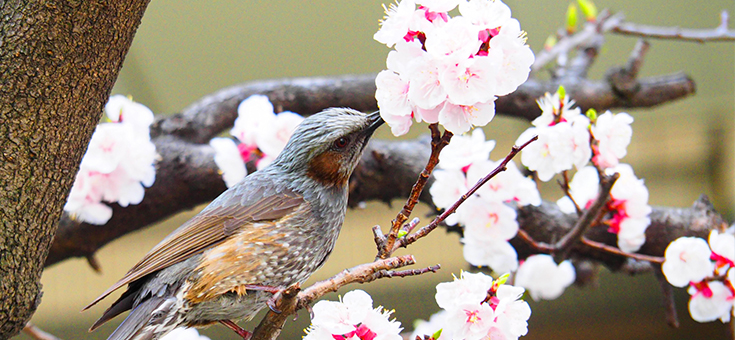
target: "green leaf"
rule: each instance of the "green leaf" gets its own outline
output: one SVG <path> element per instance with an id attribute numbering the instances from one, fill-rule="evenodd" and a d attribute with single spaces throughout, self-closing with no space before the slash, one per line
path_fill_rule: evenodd
<path id="1" fill-rule="evenodd" d="M 595 21 L 598 14 L 598 11 L 596 5 L 590 0 L 577 0 L 577 2 L 581 10 L 587 21 Z"/>
<path id="2" fill-rule="evenodd" d="M 577 7 L 574 3 L 570 3 L 566 14 L 566 31 L 571 34 L 572 33 L 576 32 L 576 30 L 578 19 L 578 14 Z"/>

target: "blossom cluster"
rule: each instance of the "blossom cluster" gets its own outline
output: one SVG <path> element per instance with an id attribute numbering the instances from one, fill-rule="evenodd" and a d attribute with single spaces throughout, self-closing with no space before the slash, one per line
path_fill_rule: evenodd
<path id="1" fill-rule="evenodd" d="M 101 225 L 107 223 L 112 215 L 112 208 L 105 203 L 116 203 L 123 207 L 140 203 L 144 196 L 144 188 L 152 185 L 155 180 L 155 163 L 157 156 L 155 145 L 151 142 L 149 128 L 154 119 L 152 111 L 143 105 L 121 95 L 115 95 L 110 98 L 104 109 L 106 122 L 100 123 L 95 130 L 81 164 L 64 209 L 71 216 L 78 221 Z"/>
<path id="2" fill-rule="evenodd" d="M 636 252 L 645 242 L 645 232 L 651 221 L 649 216 L 652 210 L 648 202 L 649 194 L 643 180 L 637 178 L 631 166 L 620 162 L 617 166 L 605 169 L 606 174 L 618 173 L 619 177 L 613 186 L 610 193 L 611 198 L 607 203 L 605 209 L 610 212 L 611 216 L 603 221 L 608 227 L 608 231 L 617 235 L 619 249 L 625 252 Z M 569 184 L 570 188 L 570 194 L 581 208 L 589 208 L 597 198 L 599 190 L 599 178 L 598 169 L 592 166 L 586 166 L 576 173 Z M 566 213 L 574 213 L 576 209 L 574 204 L 569 197 L 563 197 L 557 203 L 562 211 Z"/>
<path id="3" fill-rule="evenodd" d="M 688 305 L 691 317 L 697 322 L 710 322 L 718 319 L 725 323 L 730 321 L 731 315 L 735 315 L 735 226 L 723 233 L 716 230 L 711 231 L 707 241 L 697 237 L 681 237 L 670 243 L 665 252 L 665 261 L 662 266 L 663 274 L 672 285 L 678 287 L 688 287 L 688 291 L 691 296 Z"/>
<path id="4" fill-rule="evenodd" d="M 597 117 L 591 122 L 587 116 L 581 114 L 581 110 L 577 107 L 573 107 L 574 101 L 565 95 L 565 90 L 561 86 L 559 91 L 552 95 L 548 93 L 537 101 L 542 111 L 541 115 L 532 122 L 533 126 L 525 131 L 518 137 L 516 144 L 523 144 L 536 134 L 539 140 L 527 146 L 523 151 L 521 157 L 522 164 L 536 172 L 540 181 L 549 181 L 554 175 L 573 168 L 581 169 L 591 161 L 597 167 L 603 169 L 614 167 L 618 165 L 620 159 L 625 156 L 632 137 L 632 129 L 630 125 L 633 121 L 632 117 L 626 113 L 614 114 L 608 111 Z"/>
<path id="5" fill-rule="evenodd" d="M 376 79 L 376 97 L 382 116 L 396 136 L 404 134 L 409 130 L 413 120 L 440 124 L 455 134 L 465 133 L 473 126 L 485 126 L 495 115 L 494 101 L 497 97 L 511 93 L 528 78 L 535 56 L 525 42 L 525 33 L 521 30 L 519 22 L 511 17 L 511 9 L 501 1 L 471 0 L 401 0 L 386 9 L 386 15 L 373 39 L 395 49 L 388 54 L 387 69 L 379 73 Z M 448 13 L 457 7 L 461 16 L 450 17 Z"/>
<path id="6" fill-rule="evenodd" d="M 616 234 L 618 239 L 618 247 L 625 252 L 636 252 L 645 242 L 645 231 L 650 223 L 651 208 L 648 204 L 648 191 L 642 179 L 638 179 L 630 165 L 620 163 L 620 159 L 625 156 L 632 137 L 632 117 L 626 113 L 614 114 L 608 111 L 598 116 L 592 110 L 587 117 L 565 93 L 564 88 L 560 87 L 554 95 L 548 93 L 537 101 L 543 113 L 532 122 L 533 126 L 522 133 L 517 140 L 516 144 L 523 144 L 537 134 L 538 140 L 524 148 L 521 157 L 522 164 L 536 172 L 540 181 L 549 181 L 557 174 L 574 168 L 578 170 L 569 184 L 570 197 L 559 199 L 558 204 L 563 212 L 574 213 L 579 209 L 586 209 L 596 200 L 599 190 L 599 171 L 610 175 L 617 172 L 620 176 L 611 189 L 611 199 L 607 204 L 606 209 L 609 213 L 609 218 L 604 221 L 609 227 L 609 232 Z"/>
<path id="7" fill-rule="evenodd" d="M 384 311 L 382 307 L 373 308 L 372 297 L 362 290 L 349 291 L 339 302 L 321 300 L 313 306 L 312 324 L 306 330 L 307 334 L 303 340 L 346 340 L 350 339 L 373 340 L 401 340 L 400 332 L 402 328 L 399 322 L 389 319 L 393 311 Z"/>
<path id="8" fill-rule="evenodd" d="M 289 111 L 285 111 L 275 114 L 273 105 L 265 95 L 253 95 L 240 103 L 238 107 L 238 116 L 230 133 L 236 139 L 219 137 L 211 139 L 210 144 L 215 151 L 214 160 L 222 172 L 225 183 L 229 187 L 234 185 L 247 175 L 246 163 L 252 160 L 256 162 L 257 169 L 262 169 L 273 161 L 278 154 L 282 151 L 296 127 L 303 121 L 304 117 Z"/>
<path id="9" fill-rule="evenodd" d="M 479 189 L 475 194 L 471 196 L 451 215 L 445 220 L 448 225 L 463 225 L 464 258 L 470 263 L 477 266 L 488 266 L 497 272 L 515 271 L 518 267 L 517 253 L 508 241 L 516 235 L 519 227 L 513 206 L 526 205 L 539 205 L 541 201 L 540 195 L 533 180 L 522 175 L 513 162 L 507 164 L 507 170 L 498 174 Z M 486 141 L 482 129 L 474 129 L 471 135 L 460 135 L 453 138 L 450 144 L 445 147 L 439 157 L 438 169 L 434 173 L 435 181 L 429 190 L 435 205 L 441 209 L 447 209 L 463 195 L 473 185 L 498 166 L 500 162 L 489 160 L 489 155 L 495 145 L 495 141 Z"/>
<path id="10" fill-rule="evenodd" d="M 455 278 L 454 282 L 445 282 L 437 285 L 435 298 L 442 311 L 431 317 L 429 321 L 419 322 L 410 338 L 415 339 L 417 335 L 423 339 L 423 335 L 435 335 L 435 340 L 443 340 L 516 339 L 527 334 L 527 321 L 531 314 L 531 310 L 527 302 L 520 300 L 525 290 L 520 287 L 504 284 L 507 279 L 507 275 L 501 276 L 498 280 L 481 273 L 462 272 L 459 279 Z"/>

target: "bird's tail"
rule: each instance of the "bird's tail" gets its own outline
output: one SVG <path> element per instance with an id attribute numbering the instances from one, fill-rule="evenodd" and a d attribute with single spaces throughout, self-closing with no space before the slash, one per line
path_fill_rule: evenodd
<path id="1" fill-rule="evenodd" d="M 182 321 L 176 307 L 176 299 L 172 297 L 155 297 L 155 296 L 143 301 L 131 311 L 127 317 L 108 338 L 108 340 L 154 340 L 158 339 L 179 326 Z"/>

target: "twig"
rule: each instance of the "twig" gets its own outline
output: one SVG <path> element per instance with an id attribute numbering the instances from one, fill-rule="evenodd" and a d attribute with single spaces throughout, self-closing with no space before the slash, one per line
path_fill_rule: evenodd
<path id="1" fill-rule="evenodd" d="M 481 186 L 501 172 L 506 170 L 507 164 L 511 161 L 513 157 L 531 143 L 537 140 L 539 136 L 535 136 L 520 146 L 513 146 L 510 152 L 500 164 L 496 168 L 483 178 L 481 179 L 451 206 L 438 216 L 429 224 L 423 227 L 413 234 L 408 235 L 398 240 L 393 247 L 393 251 L 394 251 L 401 247 L 406 247 L 421 238 L 427 235 L 432 231 L 451 214 L 454 213 L 459 206 L 476 192 Z"/>
<path id="2" fill-rule="evenodd" d="M 539 242 L 535 240 L 523 229 L 519 229 L 517 235 L 517 236 L 536 251 L 542 253 L 550 254 L 557 250 L 554 246 L 543 242 Z"/>
<path id="3" fill-rule="evenodd" d="M 553 60 L 558 56 L 564 54 L 580 45 L 584 44 L 597 35 L 603 32 L 607 31 L 621 23 L 624 18 L 623 14 L 618 13 L 614 15 L 610 15 L 608 11 L 604 10 L 599 13 L 597 21 L 588 23 L 578 33 L 561 38 L 551 49 L 539 51 L 532 67 L 532 71 L 536 71 L 543 68 L 547 64 Z"/>
<path id="4" fill-rule="evenodd" d="M 573 204 L 575 208 L 575 210 L 578 216 L 581 216 L 583 213 L 581 209 L 576 201 L 571 194 L 570 189 L 570 183 L 567 170 L 566 170 L 562 172 L 562 178 L 563 180 L 558 182 L 561 188 L 565 195 L 565 196 L 569 198 Z"/>
<path id="5" fill-rule="evenodd" d="M 343 271 L 329 279 L 315 283 L 309 287 L 300 291 L 298 287 L 289 287 L 276 298 L 276 307 L 281 313 L 268 312 L 255 329 L 251 340 L 276 339 L 288 317 L 300 309 L 305 308 L 311 303 L 320 297 L 328 293 L 333 292 L 346 285 L 354 282 L 365 283 L 387 276 L 380 273 L 414 264 L 416 259 L 411 255 L 406 255 L 379 260 L 371 263 L 359 265 Z"/>
<path id="6" fill-rule="evenodd" d="M 621 251 L 619 248 L 607 245 L 603 243 L 590 240 L 586 238 L 582 237 L 582 243 L 590 247 L 610 253 L 624 257 L 634 259 L 640 261 L 644 261 L 652 263 L 661 264 L 664 262 L 665 258 L 656 256 L 653 256 L 635 253 L 629 253 Z"/>
<path id="7" fill-rule="evenodd" d="M 430 272 L 435 273 L 442 267 L 438 264 L 436 265 L 419 269 L 415 269 L 396 271 L 383 271 L 376 273 L 378 277 L 376 278 L 380 278 L 387 277 L 385 278 L 397 277 L 401 277 L 414 276 L 424 274 Z"/>
<path id="8" fill-rule="evenodd" d="M 60 339 L 51 334 L 48 333 L 42 330 L 30 322 L 28 322 L 22 331 L 32 338 L 38 340 L 60 340 Z"/>
<path id="9" fill-rule="evenodd" d="M 554 256 L 559 260 L 566 259 L 573 245 L 582 239 L 584 234 L 598 217 L 609 198 L 610 191 L 613 185 L 620 175 L 617 173 L 607 176 L 600 173 L 600 191 L 598 197 L 590 208 L 585 211 L 582 216 L 578 219 L 573 228 L 558 241 L 554 246 L 558 251 Z"/>
<path id="10" fill-rule="evenodd" d="M 676 308 L 674 296 L 673 286 L 667 281 L 662 272 L 660 266 L 656 266 L 655 275 L 658 282 L 662 291 L 662 295 L 665 311 L 667 323 L 674 328 L 679 328 L 679 323 Z"/>
<path id="11" fill-rule="evenodd" d="M 616 25 L 612 28 L 612 32 L 624 35 L 638 36 L 647 38 L 666 39 L 671 39 L 683 41 L 690 41 L 702 43 L 707 42 L 720 42 L 735 41 L 735 30 L 728 29 L 728 15 L 727 11 L 722 11 L 720 17 L 720 24 L 716 27 L 712 29 L 688 29 L 677 27 L 661 27 L 635 24 L 635 23 L 622 22 Z"/>
<path id="12" fill-rule="evenodd" d="M 431 148 L 431 153 L 428 161 L 412 188 L 410 195 L 401 211 L 392 222 L 392 226 L 387 236 L 382 248 L 378 253 L 377 258 L 386 258 L 392 254 L 399 230 L 409 217 L 418 201 L 421 193 L 439 160 L 439 155 L 441 151 L 450 141 L 453 135 L 450 131 L 446 130 L 441 135 L 437 123 L 428 125 L 432 135 Z"/>
<path id="13" fill-rule="evenodd" d="M 615 91 L 623 97 L 629 97 L 633 95 L 639 90 L 641 85 L 637 78 L 637 76 L 643 64 L 644 58 L 650 46 L 648 42 L 640 38 L 636 44 L 629 57 L 628 64 L 624 67 L 614 67 L 608 70 L 606 74 L 606 77 Z"/>

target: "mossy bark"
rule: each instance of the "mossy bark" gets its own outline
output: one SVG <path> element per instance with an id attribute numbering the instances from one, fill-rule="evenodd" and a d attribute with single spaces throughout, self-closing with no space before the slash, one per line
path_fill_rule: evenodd
<path id="1" fill-rule="evenodd" d="M 29 319 L 40 302 L 41 292 L 40 279 L 44 262 L 65 202 L 81 160 L 147 5 L 148 0 L 129 1 L 7 1 L 0 5 L 0 333 L 0 339 L 7 339 L 18 333 Z"/>

